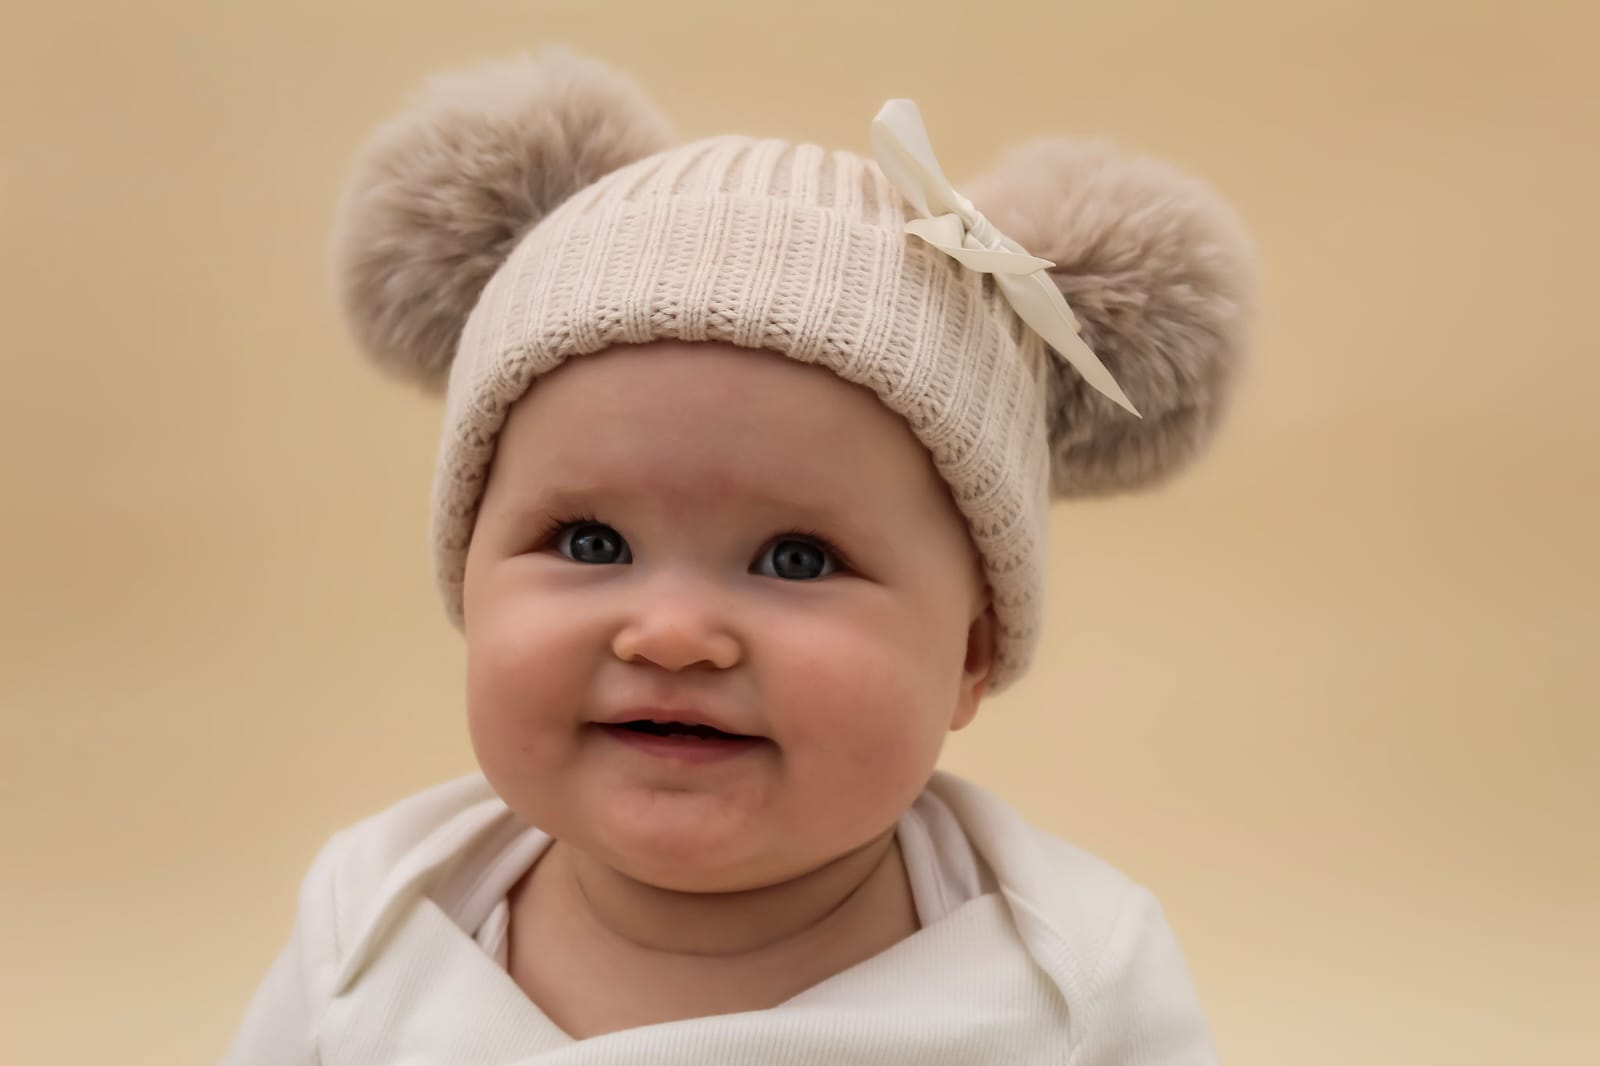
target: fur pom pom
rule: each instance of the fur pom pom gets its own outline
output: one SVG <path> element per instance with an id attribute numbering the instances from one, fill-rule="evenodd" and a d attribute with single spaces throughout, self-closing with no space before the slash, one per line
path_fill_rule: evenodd
<path id="1" fill-rule="evenodd" d="M 442 391 L 462 328 L 486 283 L 526 232 L 568 197 L 611 171 L 670 146 L 675 138 L 671 125 L 635 82 L 613 69 L 561 46 L 550 46 L 536 57 L 524 56 L 431 76 L 406 110 L 378 127 L 358 154 L 334 221 L 331 255 L 341 312 L 360 348 L 382 370 L 420 382 L 427 390 Z"/>
<path id="2" fill-rule="evenodd" d="M 1100 357 L 1144 418 L 1135 418 L 1089 387 L 1073 369 L 1053 359 L 1048 410 L 1053 492 L 1059 498 L 1144 488 L 1183 468 L 1210 443 L 1244 359 L 1245 331 L 1254 282 L 1253 247 L 1234 211 L 1205 184 L 1159 160 L 1124 156 L 1105 143 L 1048 138 L 1021 144 L 966 189 L 975 206 L 1003 232 L 1033 254 L 1058 264 L 1050 272 L 1080 321 L 1085 342 Z"/>

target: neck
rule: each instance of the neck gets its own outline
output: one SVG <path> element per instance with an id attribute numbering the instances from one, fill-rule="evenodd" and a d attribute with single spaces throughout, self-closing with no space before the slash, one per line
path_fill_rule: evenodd
<path id="1" fill-rule="evenodd" d="M 671 891 L 639 882 L 574 849 L 555 843 L 539 865 L 554 861 L 554 891 L 569 898 L 570 911 L 595 932 L 623 947 L 659 954 L 724 957 L 780 953 L 878 932 L 888 923 L 905 935 L 916 930 L 914 909 L 893 830 L 815 870 L 779 884 L 739 892 L 699 893 Z"/>

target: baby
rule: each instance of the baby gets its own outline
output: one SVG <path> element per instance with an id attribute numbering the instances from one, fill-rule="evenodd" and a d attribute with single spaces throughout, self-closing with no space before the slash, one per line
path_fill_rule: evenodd
<path id="1" fill-rule="evenodd" d="M 1231 212 L 1201 184 L 1161 164 L 1059 139 L 1028 144 L 970 190 L 987 215 L 944 180 L 913 104 L 891 100 L 871 128 L 875 158 L 735 135 L 675 146 L 665 121 L 627 77 L 562 48 L 439 78 L 365 148 L 341 208 L 334 245 L 347 318 L 362 347 L 380 366 L 446 392 L 446 413 L 432 506 L 436 571 L 449 615 L 467 641 L 467 724 L 480 771 L 424 791 L 332 836 L 303 879 L 294 933 L 257 991 L 224 1061 L 229 1066 L 992 1063 L 1209 1064 L 1216 1056 L 1175 939 L 1151 895 L 1096 857 L 1029 825 L 997 795 L 935 767 L 946 732 L 970 725 L 983 698 L 1025 671 L 1038 630 L 1049 499 L 1144 486 L 1185 464 L 1209 440 L 1236 374 L 1249 288 L 1248 244 Z"/>

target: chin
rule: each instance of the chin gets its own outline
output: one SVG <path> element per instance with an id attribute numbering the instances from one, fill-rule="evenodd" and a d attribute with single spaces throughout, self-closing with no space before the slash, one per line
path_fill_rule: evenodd
<path id="1" fill-rule="evenodd" d="M 733 846 L 727 841 L 710 839 L 693 832 L 675 832 L 665 829 L 641 832 L 619 829 L 599 834 L 592 855 L 614 869 L 638 881 L 665 889 L 688 892 L 732 891 L 746 886 L 740 882 L 750 880 L 752 866 L 759 863 L 759 856 L 749 854 L 747 846 Z"/>
<path id="2" fill-rule="evenodd" d="M 760 835 L 749 831 L 730 836 L 709 832 L 707 825 L 656 823 L 589 826 L 591 831 L 567 842 L 586 851 L 590 856 L 631 879 L 663 890 L 698 893 L 736 892 L 762 887 L 794 877 L 797 872 L 788 870 L 785 859 L 792 863 L 794 857 L 760 849 Z"/>

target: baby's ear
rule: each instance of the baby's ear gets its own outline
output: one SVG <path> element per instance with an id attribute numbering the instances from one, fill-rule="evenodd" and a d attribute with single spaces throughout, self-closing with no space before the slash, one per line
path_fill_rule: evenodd
<path id="1" fill-rule="evenodd" d="M 987 604 L 969 626 L 965 657 L 957 703 L 950 727 L 952 731 L 959 730 L 970 724 L 975 716 L 995 666 L 998 632 L 998 623 L 992 603 Z"/>
<path id="2" fill-rule="evenodd" d="M 1105 143 L 1048 137 L 1017 146 L 966 189 L 978 210 L 1030 253 L 1056 263 L 1049 272 L 1082 325 L 1082 335 L 1144 417 L 1136 418 L 1096 391 L 1060 359 L 1051 359 L 1048 418 L 1054 495 L 1059 498 L 1144 488 L 1181 469 L 1207 446 L 1226 408 L 1244 359 L 1245 328 L 1253 292 L 1253 247 L 1233 209 L 1203 182 L 1160 160 L 1126 156 Z"/>
<path id="3" fill-rule="evenodd" d="M 363 352 L 383 370 L 413 380 L 434 391 L 443 390 L 461 331 L 484 286 L 527 231 L 573 194 L 620 167 L 671 146 L 675 136 L 669 122 L 635 82 L 615 70 L 561 46 L 548 46 L 539 53 L 431 76 L 404 111 L 379 126 L 360 149 L 337 210 L 330 251 L 341 313 Z"/>

